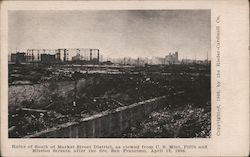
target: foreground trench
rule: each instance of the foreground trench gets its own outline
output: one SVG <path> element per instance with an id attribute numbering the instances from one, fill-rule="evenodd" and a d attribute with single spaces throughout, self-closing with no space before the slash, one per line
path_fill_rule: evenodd
<path id="1" fill-rule="evenodd" d="M 137 103 L 132 104 L 128 106 L 120 107 L 112 111 L 105 111 L 80 120 L 79 122 L 71 122 L 67 123 L 36 133 L 32 135 L 25 136 L 24 138 L 61 138 L 66 137 L 70 138 L 89 137 L 116 137 L 116 136 L 120 137 L 121 133 L 129 127 L 137 124 L 144 120 L 151 112 L 161 107 L 167 100 L 166 96 L 162 96 L 155 98 L 151 99 Z"/>

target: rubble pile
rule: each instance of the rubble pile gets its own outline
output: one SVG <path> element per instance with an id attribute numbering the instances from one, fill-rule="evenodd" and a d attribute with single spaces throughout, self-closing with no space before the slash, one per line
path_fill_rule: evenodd
<path id="1" fill-rule="evenodd" d="M 211 121 L 210 114 L 209 110 L 205 110 L 204 108 L 196 108 L 191 104 L 187 104 L 187 105 L 176 108 L 175 109 L 166 107 L 162 110 L 159 110 L 151 113 L 149 117 L 145 121 L 141 123 L 137 126 L 133 126 L 126 130 L 123 136 L 126 137 L 158 137 L 181 138 L 194 138 L 196 137 L 201 138 L 210 137 L 211 133 Z"/>
<path id="2" fill-rule="evenodd" d="M 68 122 L 74 121 L 76 119 L 73 117 L 71 117 L 67 115 L 63 115 L 55 111 L 47 111 L 43 112 L 34 110 L 32 111 L 26 111 L 21 109 L 23 108 L 17 108 L 15 112 L 9 114 L 9 126 L 11 126 L 9 129 L 9 136 L 12 137 L 21 137 L 32 134 L 36 132 L 50 128 L 56 125 L 62 124 Z"/>
<path id="3" fill-rule="evenodd" d="M 69 103 L 63 103 L 63 99 L 59 101 L 52 101 L 51 104 L 41 109 L 33 109 L 21 107 L 18 107 L 13 111 L 9 113 L 9 128 L 11 128 L 8 134 L 12 137 L 22 137 L 28 135 L 33 134 L 42 130 L 45 130 L 60 124 L 77 121 L 81 119 L 103 111 L 112 110 L 124 105 L 119 102 L 115 100 L 104 98 L 100 98 L 83 98 L 79 99 L 75 102 Z M 33 105 L 31 101 L 27 106 L 34 107 L 34 103 Z"/>
<path id="4" fill-rule="evenodd" d="M 14 65 L 10 65 L 9 68 L 9 85 L 31 84 L 35 84 L 39 83 L 46 82 L 53 80 L 60 81 L 73 80 L 71 75 L 74 73 L 67 70 L 65 70 L 57 69 L 51 66 L 47 65 L 40 66 L 38 65 L 32 65 L 34 66 L 28 65 L 18 65 L 20 66 Z"/>

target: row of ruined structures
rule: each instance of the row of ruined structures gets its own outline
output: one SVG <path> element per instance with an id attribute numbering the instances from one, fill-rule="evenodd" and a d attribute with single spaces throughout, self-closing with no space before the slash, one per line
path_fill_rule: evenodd
<path id="1" fill-rule="evenodd" d="M 21 52 L 11 53 L 10 61 L 13 62 L 25 63 L 26 62 L 33 62 L 52 63 L 59 62 L 74 61 L 78 61 L 82 60 L 87 61 L 98 63 L 100 62 L 100 58 L 102 57 L 100 54 L 100 50 L 98 49 L 75 48 L 72 49 L 60 48 L 62 49 L 29 49 L 25 52 Z"/>

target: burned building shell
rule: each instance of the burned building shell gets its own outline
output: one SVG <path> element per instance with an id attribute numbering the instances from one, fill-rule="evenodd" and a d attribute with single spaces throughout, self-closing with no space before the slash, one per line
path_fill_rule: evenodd
<path id="1" fill-rule="evenodd" d="M 20 52 L 12 53 L 11 56 L 11 62 L 18 62 L 22 63 L 27 62 L 32 62 L 51 63 L 58 62 L 77 61 L 87 61 L 91 63 L 99 63 L 100 61 L 100 54 L 99 49 L 81 48 L 74 48 L 68 49 L 64 48 L 60 48 L 58 49 L 28 49 L 26 53 L 24 52 Z"/>

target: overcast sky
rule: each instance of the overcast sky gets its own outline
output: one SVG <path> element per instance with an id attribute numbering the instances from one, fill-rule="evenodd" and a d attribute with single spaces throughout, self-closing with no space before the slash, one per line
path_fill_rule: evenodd
<path id="1" fill-rule="evenodd" d="M 206 59 L 207 51 L 210 57 L 210 26 L 210 10 L 125 10 L 121 11 L 115 10 L 113 11 L 9 11 L 9 53 L 17 51 L 26 51 L 27 49 L 38 48 L 96 48 L 100 49 L 100 53 L 105 57 L 143 57 L 164 56 L 171 52 L 178 51 L 181 58 L 189 58 Z"/>

